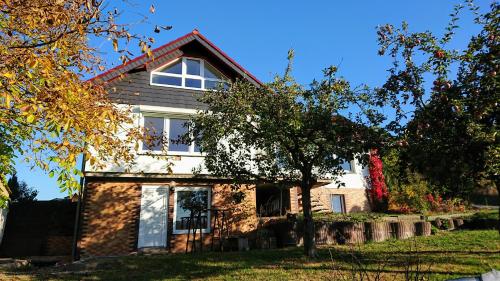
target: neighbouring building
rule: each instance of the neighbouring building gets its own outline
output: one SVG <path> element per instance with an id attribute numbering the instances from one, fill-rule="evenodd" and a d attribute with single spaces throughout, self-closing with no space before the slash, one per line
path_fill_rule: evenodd
<path id="1" fill-rule="evenodd" d="M 115 255 L 122 255 L 148 248 L 161 248 L 171 252 L 185 251 L 191 213 L 182 207 L 181 200 L 187 196 L 197 196 L 207 207 L 199 222 L 203 229 L 205 244 L 210 243 L 215 217 L 215 210 L 225 210 L 227 227 L 231 235 L 243 234 L 255 230 L 259 222 L 259 217 L 270 217 L 299 212 L 301 208 L 301 196 L 299 187 L 283 189 L 269 185 L 248 185 L 242 188 L 246 195 L 242 202 L 236 204 L 232 198 L 231 181 L 214 177 L 204 170 L 198 175 L 193 175 L 193 169 L 203 164 L 203 156 L 196 143 L 189 145 L 174 143 L 168 145 L 168 155 L 173 161 L 172 172 L 168 173 L 166 168 L 167 162 L 150 156 L 145 153 L 159 151 L 160 147 L 141 143 L 134 167 L 127 171 L 122 167 L 110 165 L 104 169 L 96 169 L 87 164 L 84 171 L 85 177 L 80 209 L 78 239 L 77 247 L 81 257 Z M 169 136 L 177 136 L 185 133 L 184 122 L 205 106 L 197 101 L 197 97 L 205 90 L 217 87 L 218 83 L 228 83 L 237 78 L 245 79 L 258 86 L 261 82 L 202 35 L 195 29 L 194 31 L 154 50 L 154 60 L 143 55 L 125 64 L 114 68 L 94 78 L 93 83 L 102 83 L 108 87 L 112 100 L 118 104 L 132 105 L 138 126 L 146 126 Z M 326 212 L 352 212 L 369 210 L 366 194 L 366 170 L 354 161 L 344 163 L 345 174 L 342 179 L 346 187 L 339 188 L 326 180 L 313 190 L 313 206 L 315 211 Z"/>

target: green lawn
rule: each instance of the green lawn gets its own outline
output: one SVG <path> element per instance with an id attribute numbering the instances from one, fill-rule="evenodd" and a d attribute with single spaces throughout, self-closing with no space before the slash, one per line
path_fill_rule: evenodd
<path id="1" fill-rule="evenodd" d="M 0 279 L 13 280 L 179 280 L 191 279 L 208 280 L 353 280 L 351 279 L 342 279 L 340 275 L 347 276 L 355 264 L 361 264 L 364 270 L 354 270 L 358 272 L 366 272 L 373 278 L 378 271 L 382 271 L 383 280 L 404 280 L 405 265 L 412 264 L 412 270 L 419 264 L 423 271 L 430 271 L 432 281 L 468 275 L 476 275 L 494 269 L 500 269 L 500 237 L 497 231 L 491 230 L 483 231 L 467 231 L 441 232 L 434 236 L 424 237 L 403 241 L 388 241 L 381 243 L 370 243 L 355 247 L 341 246 L 321 247 L 319 251 L 319 259 L 310 261 L 302 256 L 301 248 L 293 248 L 244 252 L 189 254 L 180 254 L 130 257 L 109 259 L 100 262 L 96 269 L 79 268 L 80 272 L 68 272 L 68 268 L 27 269 L 0 273 Z M 423 261 L 416 264 L 417 258 Z"/>

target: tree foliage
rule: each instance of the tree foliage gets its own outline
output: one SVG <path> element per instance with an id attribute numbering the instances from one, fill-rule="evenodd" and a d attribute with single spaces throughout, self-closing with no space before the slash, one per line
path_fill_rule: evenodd
<path id="1" fill-rule="evenodd" d="M 441 38 L 429 32 L 410 32 L 406 22 L 399 28 L 389 25 L 379 26 L 378 35 L 381 55 L 387 54 L 394 60 L 386 83 L 376 91 L 380 98 L 395 109 L 395 117 L 387 128 L 398 136 L 396 147 L 400 148 L 402 157 L 409 162 L 410 168 L 420 173 L 442 192 L 450 196 L 466 197 L 481 179 L 490 179 L 500 188 L 500 139 L 498 123 L 500 113 L 498 104 L 500 100 L 499 77 L 497 73 L 499 69 L 499 4 L 493 1 L 487 13 L 480 15 L 478 7 L 468 0 L 465 5 L 457 5 L 451 15 L 451 19 L 445 33 Z M 481 27 L 481 31 L 472 37 L 466 48 L 461 51 L 450 49 L 448 46 L 454 35 L 459 29 L 458 22 L 460 14 L 466 7 L 476 15 L 475 22 Z M 427 87 L 426 83 L 431 76 L 432 87 Z"/>
<path id="2" fill-rule="evenodd" d="M 26 202 L 35 201 L 38 194 L 38 191 L 30 187 L 29 188 L 25 181 L 19 181 L 17 175 L 15 174 L 8 180 L 7 185 L 8 189 L 9 187 L 10 194 L 10 198 L 11 202 Z"/>
<path id="3" fill-rule="evenodd" d="M 119 162 L 123 165 L 132 161 L 135 141 L 141 134 L 138 129 L 130 129 L 132 121 L 126 108 L 118 108 L 109 99 L 102 85 L 95 85 L 85 81 L 85 76 L 104 70 L 105 66 L 98 50 L 89 45 L 90 38 L 102 38 L 111 43 L 115 51 L 120 53 L 122 61 L 126 62 L 131 54 L 126 49 L 118 47 L 133 42 L 138 43 L 142 52 L 151 55 L 150 43 L 154 40 L 129 33 L 129 25 L 118 22 L 120 11 L 105 5 L 104 1 L 86 0 L 35 0 L 31 1 L 11 0 L 0 0 L 0 103 L 0 175 L 14 174 L 14 157 L 19 156 L 33 166 L 37 166 L 52 176 L 56 175 L 62 190 L 74 191 L 79 187 L 75 177 L 82 175 L 76 166 L 77 157 L 81 154 L 94 165 L 98 166 L 110 161 Z M 119 134 L 125 137 L 119 139 Z"/>
<path id="4" fill-rule="evenodd" d="M 368 92 L 363 88 L 354 88 L 345 80 L 336 76 L 337 68 L 332 66 L 324 71 L 325 77 L 320 81 L 315 81 L 307 88 L 298 84 L 291 75 L 291 60 L 294 52 L 289 52 L 290 63 L 284 75 L 275 77 L 273 81 L 265 85 L 255 86 L 246 81 L 235 81 L 229 90 L 210 91 L 201 96 L 200 101 L 208 105 L 207 110 L 193 117 L 190 132 L 201 146 L 202 151 L 206 153 L 205 165 L 215 176 L 228 177 L 239 183 L 260 181 L 293 184 L 301 186 L 305 231 L 304 244 L 306 255 L 315 256 L 314 231 L 311 209 L 310 190 L 322 178 L 328 175 L 335 181 L 344 172 L 340 165 L 344 160 L 351 160 L 355 158 L 366 164 L 367 158 L 366 152 L 372 147 L 376 133 L 370 128 L 380 121 L 380 116 L 375 110 Z M 353 105 L 358 106 L 358 113 L 347 112 Z"/>

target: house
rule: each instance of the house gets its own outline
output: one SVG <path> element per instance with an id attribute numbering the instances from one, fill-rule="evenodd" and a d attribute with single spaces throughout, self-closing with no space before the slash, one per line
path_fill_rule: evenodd
<path id="1" fill-rule="evenodd" d="M 199 175 L 194 176 L 193 169 L 202 165 L 204 157 L 195 143 L 188 145 L 173 143 L 168 144 L 168 155 L 173 162 L 170 174 L 166 169 L 167 161 L 150 156 L 161 148 L 157 145 L 142 143 L 134 165 L 128 170 L 112 164 L 101 170 L 86 164 L 84 171 L 85 177 L 80 209 L 78 239 L 77 247 L 82 257 L 110 255 L 124 255 L 141 249 L 162 248 L 171 252 L 183 252 L 186 248 L 191 211 L 185 209 L 182 204 L 183 197 L 195 198 L 207 206 L 199 221 L 203 230 L 203 239 L 206 244 L 210 243 L 215 219 L 224 210 L 228 232 L 232 235 L 242 234 L 255 230 L 260 217 L 283 215 L 287 212 L 298 213 L 301 207 L 301 197 L 299 188 L 295 187 L 284 189 L 268 185 L 247 185 L 242 187 L 246 196 L 242 202 L 237 203 L 233 200 L 231 180 L 212 177 L 209 172 L 203 169 Z M 245 79 L 258 86 L 261 82 L 196 30 L 190 33 L 154 50 L 154 60 L 143 55 L 125 64 L 114 68 L 94 78 L 94 83 L 102 83 L 108 87 L 112 100 L 118 104 L 130 104 L 138 126 L 144 126 L 171 137 L 185 133 L 184 122 L 205 106 L 197 101 L 197 96 L 221 83 L 227 83 L 237 78 Z M 369 209 L 366 193 L 366 172 L 359 164 L 346 162 L 344 166 L 347 173 L 342 179 L 346 186 L 338 189 L 334 184 L 326 183 L 313 190 L 313 204 L 316 211 L 350 212 Z"/>

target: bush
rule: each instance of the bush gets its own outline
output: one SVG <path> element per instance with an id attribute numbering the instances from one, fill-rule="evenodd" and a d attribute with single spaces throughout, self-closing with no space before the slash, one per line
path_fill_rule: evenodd
<path id="1" fill-rule="evenodd" d="M 390 207 L 391 210 L 396 211 L 403 213 L 421 213 L 427 211 L 430 207 L 430 202 L 426 199 L 428 194 L 430 193 L 429 186 L 428 182 L 423 179 L 420 175 L 413 173 L 408 173 L 408 182 L 394 186 L 391 189 L 389 197 Z"/>
<path id="2" fill-rule="evenodd" d="M 439 228 L 434 225 L 431 225 L 431 234 L 434 235 L 438 233 L 440 231 Z"/>

